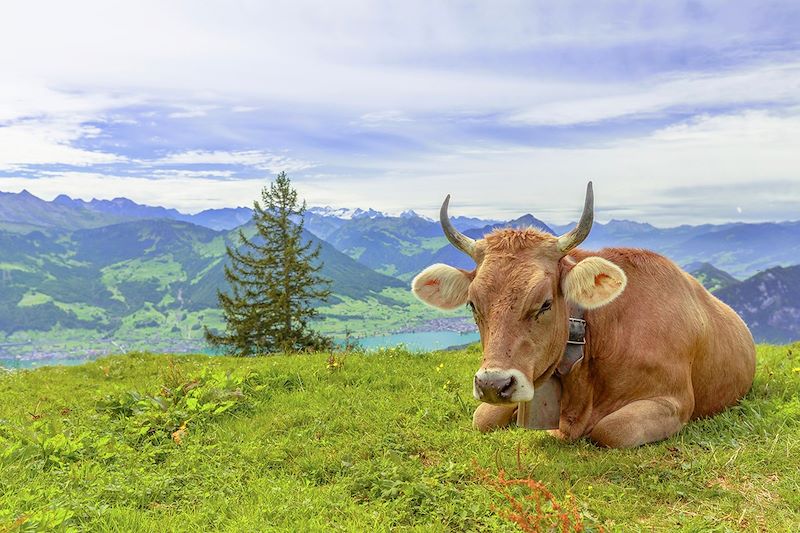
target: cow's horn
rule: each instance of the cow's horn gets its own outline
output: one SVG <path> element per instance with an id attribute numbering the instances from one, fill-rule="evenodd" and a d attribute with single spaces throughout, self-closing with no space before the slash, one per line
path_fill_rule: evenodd
<path id="1" fill-rule="evenodd" d="M 450 243 L 458 249 L 474 259 L 475 257 L 475 249 L 476 241 L 459 232 L 451 223 L 448 214 L 448 208 L 450 196 L 448 193 L 440 209 L 440 223 L 445 234 Z"/>
<path id="2" fill-rule="evenodd" d="M 593 221 L 593 191 L 591 180 L 587 185 L 584 208 L 580 219 L 576 227 L 558 238 L 558 250 L 562 253 L 567 253 L 582 243 L 588 236 L 592 227 Z"/>

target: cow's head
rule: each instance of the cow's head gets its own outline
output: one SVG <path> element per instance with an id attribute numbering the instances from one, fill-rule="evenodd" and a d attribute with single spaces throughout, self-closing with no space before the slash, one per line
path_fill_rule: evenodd
<path id="1" fill-rule="evenodd" d="M 592 309 L 608 304 L 624 290 L 627 277 L 617 265 L 599 257 L 589 257 L 577 262 L 568 254 L 588 236 L 593 220 L 593 195 L 591 181 L 587 188 L 584 211 L 576 228 L 559 237 L 533 229 L 498 229 L 477 242 L 453 228 L 448 216 L 449 195 L 445 200 L 440 211 L 440 221 L 447 238 L 454 246 L 474 259 L 477 267 L 470 272 L 442 264 L 433 264 L 413 279 L 412 286 L 415 295 L 429 305 L 443 309 L 452 309 L 465 304 L 471 308 L 479 329 L 484 353 L 482 364 L 474 379 L 474 396 L 481 401 L 500 404 L 528 401 L 533 398 L 535 383 L 550 376 L 563 354 L 568 336 L 569 305 Z"/>

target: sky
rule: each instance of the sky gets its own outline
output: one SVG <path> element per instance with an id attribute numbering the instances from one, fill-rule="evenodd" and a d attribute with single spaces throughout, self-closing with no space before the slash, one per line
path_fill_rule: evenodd
<path id="1" fill-rule="evenodd" d="M 308 205 L 373 208 L 396 214 L 408 208 L 433 217 L 446 194 L 452 194 L 451 214 L 509 219 L 528 212 L 550 223 L 566 223 L 578 217 L 587 180 L 594 181 L 597 220 L 628 219 L 663 225 L 800 219 L 800 2 L 741 1 L 731 2 L 415 2 L 178 2 L 9 2 L 0 7 L 0 191 L 28 191 L 48 200 L 62 193 L 82 199 L 124 197 L 191 213 L 210 208 L 251 205 L 263 186 L 279 172 L 285 170 Z"/>

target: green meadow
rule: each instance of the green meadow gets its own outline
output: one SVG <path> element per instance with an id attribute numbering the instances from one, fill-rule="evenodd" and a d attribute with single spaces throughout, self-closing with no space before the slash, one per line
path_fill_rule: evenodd
<path id="1" fill-rule="evenodd" d="M 82 366 L 41 368 L 33 371 L 0 372 L 0 531 L 519 531 L 511 515 L 518 514 L 542 530 L 580 527 L 588 531 L 800 531 L 800 344 L 789 346 L 759 346 L 757 381 L 743 403 L 712 419 L 692 422 L 674 439 L 632 450 L 603 450 L 588 442 L 562 443 L 543 433 L 515 428 L 484 435 L 471 429 L 471 378 L 480 361 L 479 349 L 413 354 L 399 348 L 372 353 L 322 354 L 241 359 L 203 356 L 170 356 L 139 353 L 109 357 Z"/>

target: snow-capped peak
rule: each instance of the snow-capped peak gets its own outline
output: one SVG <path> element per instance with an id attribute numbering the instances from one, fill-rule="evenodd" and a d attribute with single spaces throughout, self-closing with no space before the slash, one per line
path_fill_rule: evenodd
<path id="1" fill-rule="evenodd" d="M 410 209 L 404 211 L 399 214 L 400 218 L 408 219 L 413 218 L 420 218 L 427 221 L 433 221 L 433 219 L 423 215 L 421 215 Z"/>
<path id="2" fill-rule="evenodd" d="M 319 216 L 332 217 L 343 219 L 352 219 L 369 218 L 369 219 L 385 217 L 384 213 L 369 208 L 365 210 L 360 208 L 336 208 L 329 206 L 323 207 L 312 207 L 308 209 L 308 212 Z"/>

